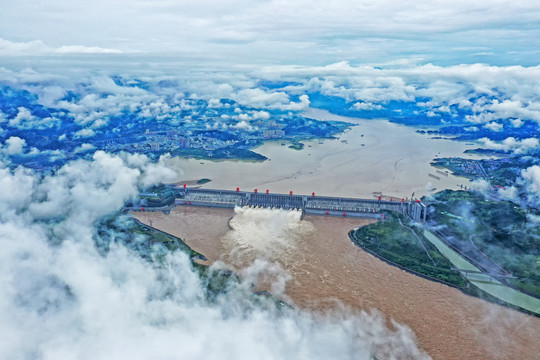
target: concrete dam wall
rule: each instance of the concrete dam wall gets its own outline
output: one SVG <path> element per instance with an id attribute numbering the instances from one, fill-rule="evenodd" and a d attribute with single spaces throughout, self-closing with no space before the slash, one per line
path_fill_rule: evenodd
<path id="1" fill-rule="evenodd" d="M 175 205 L 180 206 L 187 205 L 232 208 L 236 206 L 247 206 L 267 208 L 292 209 L 301 210 L 304 214 L 350 216 L 369 217 L 376 218 L 380 217 L 383 211 L 395 211 L 403 214 L 416 221 L 425 221 L 426 215 L 426 206 L 418 201 L 399 199 L 395 201 L 368 199 L 332 197 L 309 195 L 296 195 L 292 193 L 284 194 L 237 191 L 193 188 L 176 188 L 177 194 Z"/>

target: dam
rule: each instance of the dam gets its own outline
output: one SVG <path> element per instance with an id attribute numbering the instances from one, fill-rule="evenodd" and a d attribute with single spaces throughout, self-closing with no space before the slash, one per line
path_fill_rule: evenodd
<path id="1" fill-rule="evenodd" d="M 168 196 L 169 201 L 164 205 L 154 201 L 154 206 L 147 204 L 134 204 L 124 209 L 128 211 L 167 211 L 176 206 L 200 206 L 230 208 L 247 206 L 251 207 L 272 208 L 291 210 L 300 210 L 303 214 L 337 216 L 350 216 L 374 218 L 379 219 L 384 216 L 383 211 L 393 211 L 398 212 L 418 222 L 426 222 L 427 208 L 420 200 L 405 199 L 387 200 L 381 198 L 371 199 L 319 196 L 314 193 L 310 195 L 298 195 L 291 192 L 287 194 L 272 193 L 268 190 L 259 193 L 258 188 L 251 192 L 242 191 L 238 188 L 234 190 L 206 189 L 195 187 L 179 186 L 175 184 L 167 185 L 169 195 L 174 193 L 174 201 Z M 151 197 L 157 198 L 160 194 L 142 194 Z"/>

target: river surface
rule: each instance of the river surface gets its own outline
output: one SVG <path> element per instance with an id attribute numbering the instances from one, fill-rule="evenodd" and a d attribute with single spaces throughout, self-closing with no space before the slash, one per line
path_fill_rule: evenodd
<path id="1" fill-rule="evenodd" d="M 153 226 L 180 237 L 190 246 L 206 256 L 209 264 L 219 261 L 240 272 L 260 259 L 283 269 L 283 275 L 278 272 L 271 286 L 261 283 L 261 287 L 279 294 L 287 301 L 300 308 L 317 311 L 340 308 L 341 304 L 353 309 L 377 309 L 387 317 L 410 327 L 416 333 L 418 344 L 435 359 L 537 359 L 540 352 L 540 319 L 463 294 L 459 290 L 415 276 L 389 265 L 366 253 L 352 244 L 347 235 L 348 230 L 371 223 L 370 219 L 307 216 L 301 221 L 299 213 L 264 209 L 225 209 L 186 207 L 177 207 L 168 215 L 160 213 L 134 213 L 135 217 L 147 224 L 152 220 Z"/>
<path id="2" fill-rule="evenodd" d="M 429 135 L 417 133 L 415 128 L 388 122 L 387 120 L 369 120 L 338 116 L 322 110 L 312 109 L 305 115 L 316 119 L 345 121 L 351 124 L 351 129 L 340 135 L 338 139 L 327 139 L 319 141 L 307 141 L 303 150 L 288 149 L 289 142 L 272 140 L 253 150 L 271 159 L 263 162 L 215 161 L 179 158 L 171 159 L 168 165 L 183 171 L 183 176 L 179 181 L 191 179 L 209 178 L 213 180 L 206 187 L 222 189 L 234 189 L 239 186 L 242 190 L 268 189 L 272 192 L 287 193 L 291 190 L 300 194 L 310 194 L 314 192 L 321 195 L 373 198 L 373 192 L 381 192 L 386 195 L 400 198 L 411 197 L 413 191 L 418 198 L 428 193 L 434 188 L 441 190 L 446 188 L 457 189 L 460 184 L 469 186 L 469 180 L 451 175 L 447 176 L 436 173 L 436 169 L 429 164 L 434 158 L 458 156 L 472 158 L 476 157 L 462 154 L 464 150 L 475 147 L 464 143 L 450 140 L 432 139 Z M 440 177 L 440 181 L 431 177 L 430 173 Z"/>

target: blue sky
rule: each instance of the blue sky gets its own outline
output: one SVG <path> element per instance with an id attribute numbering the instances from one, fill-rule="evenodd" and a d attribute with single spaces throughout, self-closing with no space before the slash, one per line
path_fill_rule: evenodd
<path id="1" fill-rule="evenodd" d="M 388 65 L 400 65 L 412 63 L 430 63 L 445 65 L 480 62 L 495 65 L 538 65 L 540 57 L 540 3 L 534 0 L 514 1 L 387 1 L 343 0 L 330 2 L 317 0 L 230 1 L 206 0 L 201 1 L 143 0 L 94 1 L 90 2 L 61 0 L 23 0 L 14 2 L 3 0 L 0 24 L 0 55 L 31 55 L 81 53 L 138 53 L 157 55 L 169 54 L 198 61 L 213 60 L 220 62 L 251 64 L 286 64 L 319 65 L 342 61 Z"/>

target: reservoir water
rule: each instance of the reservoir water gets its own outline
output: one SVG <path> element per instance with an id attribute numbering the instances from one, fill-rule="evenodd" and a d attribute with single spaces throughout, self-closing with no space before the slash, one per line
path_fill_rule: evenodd
<path id="1" fill-rule="evenodd" d="M 271 159 L 263 162 L 215 161 L 179 158 L 170 160 L 169 166 L 182 170 L 184 175 L 179 181 L 192 179 L 209 178 L 213 181 L 206 186 L 222 189 L 234 189 L 239 186 L 242 190 L 269 189 L 273 192 L 287 193 L 291 190 L 300 194 L 309 194 L 313 192 L 322 195 L 373 198 L 373 192 L 381 192 L 386 195 L 400 198 L 411 197 L 413 191 L 418 198 L 434 189 L 457 189 L 460 184 L 469 186 L 469 181 L 461 177 L 439 175 L 440 180 L 430 177 L 429 173 L 437 175 L 436 169 L 429 164 L 436 157 L 460 156 L 470 158 L 475 157 L 463 154 L 463 150 L 475 147 L 464 143 L 450 140 L 432 139 L 430 135 L 416 133 L 416 129 L 382 120 L 368 120 L 337 116 L 321 110 L 312 109 L 306 116 L 319 119 L 331 119 L 349 122 L 353 127 L 335 139 L 307 141 L 303 150 L 296 150 L 288 148 L 289 143 L 280 140 L 268 142 L 253 150 Z"/>

